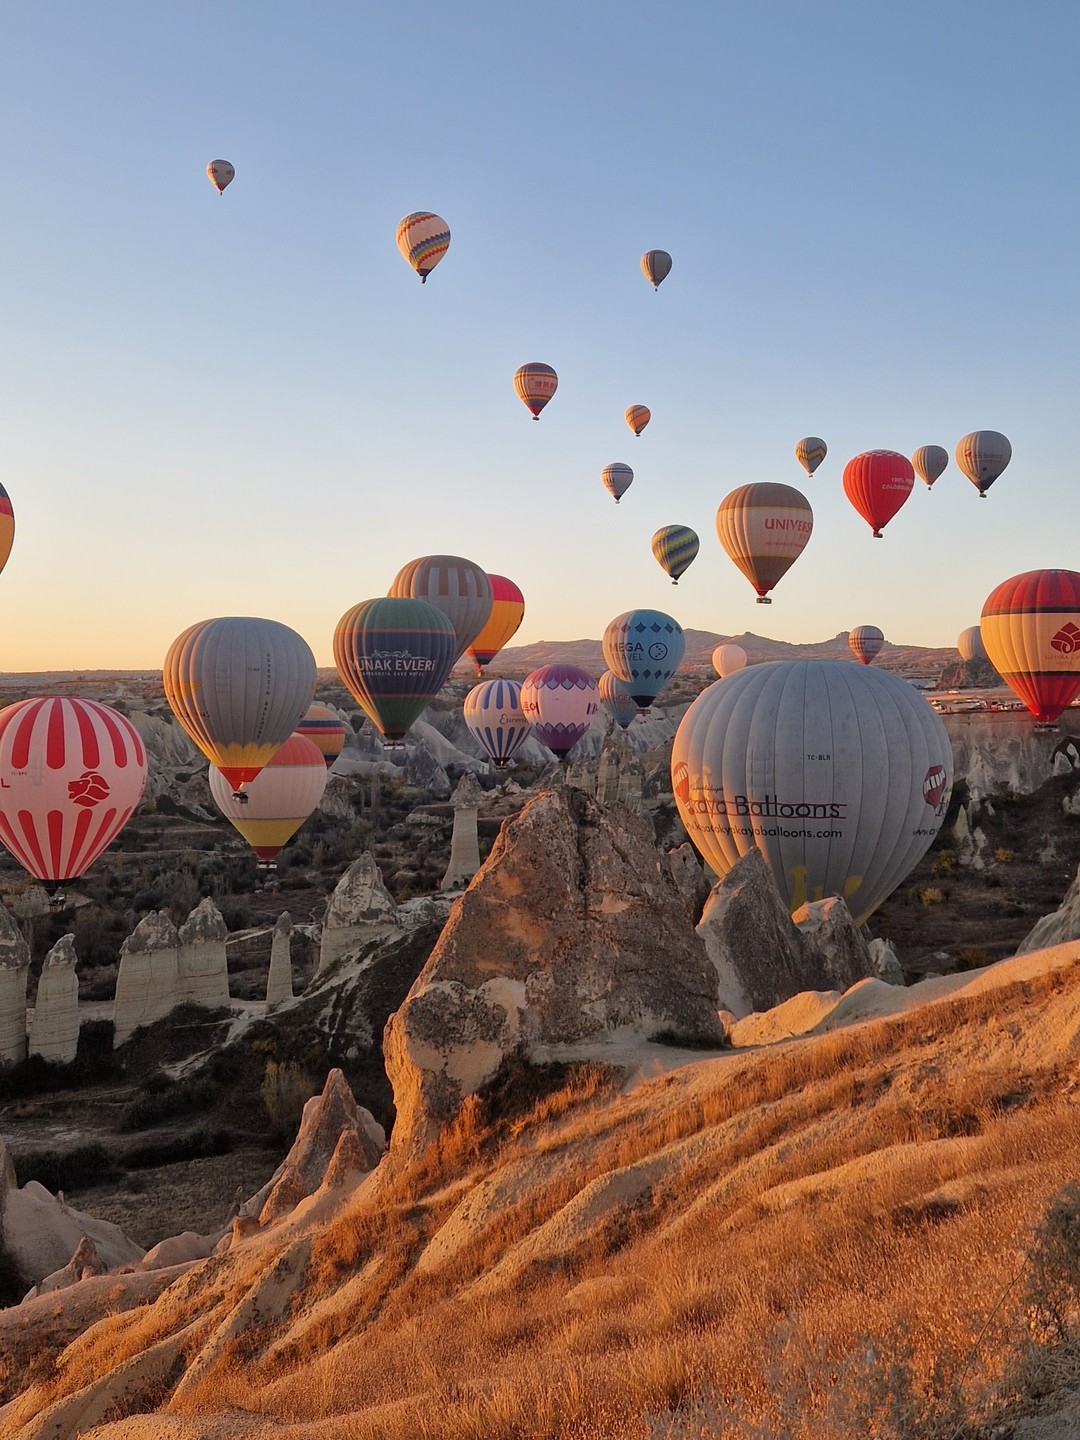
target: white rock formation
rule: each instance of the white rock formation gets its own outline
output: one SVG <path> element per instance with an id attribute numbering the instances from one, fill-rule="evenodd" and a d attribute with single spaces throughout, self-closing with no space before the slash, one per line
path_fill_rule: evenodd
<path id="1" fill-rule="evenodd" d="M 879 938 L 873 938 L 868 943 L 868 949 L 873 976 L 890 984 L 904 986 L 906 979 L 898 955 L 890 940 Z"/>
<path id="2" fill-rule="evenodd" d="M 975 801 L 969 801 L 967 805 L 960 805 L 952 830 L 952 836 L 956 850 L 958 863 L 963 866 L 978 870 L 985 868 L 984 853 L 987 847 L 987 837 L 984 831 L 975 821 L 974 815 L 978 807 Z"/>
<path id="3" fill-rule="evenodd" d="M 229 1005 L 229 996 L 226 945 L 228 929 L 220 912 L 210 897 L 205 897 L 190 914 L 178 931 L 179 943 L 177 971 L 176 1004 L 191 1003 L 213 1009 Z"/>
<path id="4" fill-rule="evenodd" d="M 45 958 L 39 980 L 29 1039 L 29 1053 L 55 1063 L 67 1064 L 75 1059 L 78 1046 L 79 1029 L 77 960 L 73 934 L 67 934 L 57 941 Z"/>
<path id="5" fill-rule="evenodd" d="M 286 911 L 279 916 L 273 931 L 270 962 L 267 984 L 266 1001 L 268 1007 L 280 1004 L 293 998 L 291 951 L 291 939 L 293 928 L 290 914 Z"/>
<path id="6" fill-rule="evenodd" d="M 1017 948 L 1016 954 L 1021 955 L 1080 938 L 1080 869 L 1068 890 L 1059 908 L 1039 920 Z"/>
<path id="7" fill-rule="evenodd" d="M 323 974 L 358 946 L 398 930 L 400 926 L 396 904 L 386 889 L 378 866 L 371 853 L 365 851 L 345 871 L 329 900 L 323 922 L 318 973 Z"/>
<path id="8" fill-rule="evenodd" d="M 1037 730 L 1030 714 L 1024 712 L 992 713 L 977 712 L 942 716 L 952 746 L 954 761 L 954 784 L 965 780 L 971 799 L 978 801 L 989 795 L 1008 793 L 1032 794 L 1053 774 L 1058 763 L 1054 754 L 1064 739 L 1060 729 Z"/>
<path id="9" fill-rule="evenodd" d="M 167 912 L 152 912 L 143 918 L 121 946 L 114 1006 L 114 1047 L 123 1044 L 139 1026 L 150 1024 L 166 1015 L 177 1004 L 179 934 Z"/>
<path id="10" fill-rule="evenodd" d="M 449 862 L 440 886 L 443 891 L 455 889 L 468 882 L 480 867 L 477 820 L 478 808 L 484 793 L 474 774 L 469 771 L 458 783 L 450 800 L 455 810 Z"/>
<path id="11" fill-rule="evenodd" d="M 27 974 L 30 959 L 29 948 L 16 922 L 5 907 L 0 906 L 0 1064 L 17 1064 L 26 1058 L 26 996 Z"/>

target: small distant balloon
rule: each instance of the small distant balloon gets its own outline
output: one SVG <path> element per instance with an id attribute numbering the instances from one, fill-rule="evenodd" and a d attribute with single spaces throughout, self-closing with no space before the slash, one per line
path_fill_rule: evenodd
<path id="1" fill-rule="evenodd" d="M 731 492 L 721 501 L 716 514 L 717 535 L 727 554 L 757 590 L 757 603 L 771 604 L 768 594 L 799 556 L 810 538 L 813 527 L 813 513 L 807 498 L 792 487 L 775 482 L 752 482 Z"/>
<path id="2" fill-rule="evenodd" d="M 649 408 L 643 405 L 631 405 L 625 412 L 625 420 L 636 436 L 640 435 L 651 419 L 651 412 Z"/>
<path id="3" fill-rule="evenodd" d="M 641 710 L 647 709 L 678 669 L 684 654 L 685 640 L 681 626 L 672 616 L 650 609 L 638 609 L 618 615 L 607 626 L 601 643 L 604 659 L 612 673 L 625 684 L 631 697 Z"/>
<path id="4" fill-rule="evenodd" d="M 586 672 L 575 666 L 551 663 L 528 674 L 521 685 L 520 698 L 522 713 L 532 725 L 536 737 L 561 761 L 587 731 L 599 708 L 599 696 L 596 682 Z"/>
<path id="5" fill-rule="evenodd" d="M 447 252 L 451 237 L 447 222 L 432 212 L 415 212 L 404 217 L 398 224 L 396 235 L 399 250 L 418 275 L 422 283 L 426 283 L 427 277 Z"/>
<path id="6" fill-rule="evenodd" d="M 0 484 L 0 572 L 4 568 L 10 555 L 13 544 L 15 532 L 15 519 L 11 500 L 5 488 Z"/>
<path id="7" fill-rule="evenodd" d="M 850 502 L 871 527 L 874 538 L 882 538 L 882 528 L 895 515 L 911 494 L 915 478 L 913 466 L 905 456 L 889 450 L 873 450 L 856 455 L 846 465 L 843 474 L 843 487 Z"/>
<path id="8" fill-rule="evenodd" d="M 850 630 L 848 638 L 849 646 L 856 658 L 864 665 L 870 665 L 885 643 L 883 632 L 877 627 L 870 625 L 863 625 Z"/>
<path id="9" fill-rule="evenodd" d="M 804 437 L 797 442 L 795 448 L 795 454 L 798 461 L 806 472 L 811 477 L 826 456 L 827 448 L 825 441 L 817 437 Z"/>
<path id="10" fill-rule="evenodd" d="M 743 647 L 733 642 L 726 642 L 715 647 L 711 657 L 713 666 L 718 676 L 722 679 L 728 675 L 746 667 L 748 660 L 747 653 Z"/>
<path id="11" fill-rule="evenodd" d="M 314 743 L 322 756 L 327 770 L 331 768 L 344 747 L 346 736 L 345 724 L 333 708 L 320 702 L 313 702 L 297 725 L 294 731 Z"/>
<path id="12" fill-rule="evenodd" d="M 654 532 L 651 543 L 652 555 L 671 578 L 673 585 L 677 585 L 679 577 L 686 571 L 699 552 L 699 537 L 692 528 L 681 525 L 669 525 Z"/>
<path id="13" fill-rule="evenodd" d="M 615 462 L 604 467 L 601 475 L 602 483 L 612 496 L 617 504 L 628 489 L 634 478 L 634 473 L 631 467 L 621 462 Z"/>
<path id="14" fill-rule="evenodd" d="M 661 250 L 649 250 L 641 257 L 641 268 L 648 281 L 658 290 L 659 286 L 671 271 L 672 265 L 672 258 L 668 252 Z"/>
<path id="15" fill-rule="evenodd" d="M 514 681 L 497 678 L 472 687 L 464 701 L 463 714 L 467 728 L 492 759 L 496 768 L 504 769 L 508 762 L 531 732 L 532 727 L 522 711 L 520 697 L 521 686 Z"/>
<path id="16" fill-rule="evenodd" d="M 966 628 L 960 632 L 957 641 L 957 647 L 963 661 L 968 662 L 978 658 L 987 662 L 989 658 L 982 638 L 980 625 L 974 625 Z"/>
<path id="17" fill-rule="evenodd" d="M 944 471 L 948 463 L 948 453 L 943 447 L 936 445 L 925 445 L 916 450 L 911 457 L 913 468 L 929 489 Z"/>
<path id="18" fill-rule="evenodd" d="M 206 174 L 219 193 L 223 193 L 224 189 L 231 183 L 235 176 L 234 166 L 228 161 L 223 159 L 215 159 L 208 163 L 206 170 Z"/>
<path id="19" fill-rule="evenodd" d="M 494 574 L 488 574 L 492 592 L 492 606 L 489 618 L 466 651 L 476 666 L 478 674 L 482 674 L 483 670 L 516 632 L 524 618 L 525 604 L 521 589 L 510 579 Z"/>
<path id="20" fill-rule="evenodd" d="M 215 766 L 209 767 L 208 780 L 212 798 L 222 814 L 248 843 L 263 867 L 272 868 L 277 856 L 288 841 L 313 813 L 326 788 L 327 770 L 323 756 L 315 743 L 295 731 L 282 745 L 246 789 L 243 804 L 236 798 L 231 784 Z"/>
<path id="21" fill-rule="evenodd" d="M 955 451 L 955 459 L 958 466 L 977 488 L 981 499 L 985 498 L 988 490 L 1009 464 L 1012 456 L 1011 442 L 1002 433 L 989 430 L 970 432 L 958 442 Z"/>
<path id="22" fill-rule="evenodd" d="M 556 392 L 558 381 L 557 373 L 551 366 L 541 362 L 531 362 L 519 367 L 514 376 L 514 384 L 516 393 L 532 414 L 534 420 L 539 420 L 540 414 Z"/>

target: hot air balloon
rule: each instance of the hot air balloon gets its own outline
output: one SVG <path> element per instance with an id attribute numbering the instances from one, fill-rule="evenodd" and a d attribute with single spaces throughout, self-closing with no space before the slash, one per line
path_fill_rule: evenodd
<path id="1" fill-rule="evenodd" d="M 366 600 L 348 610 L 336 626 L 333 642 L 334 661 L 345 685 L 391 748 L 404 748 L 405 733 L 443 686 L 455 662 L 457 638 L 452 624 L 443 611 L 425 600 L 399 596 Z"/>
<path id="2" fill-rule="evenodd" d="M 748 661 L 747 653 L 743 647 L 733 642 L 727 642 L 714 647 L 711 658 L 714 669 L 721 679 L 745 667 Z"/>
<path id="3" fill-rule="evenodd" d="M 609 670 L 605 670 L 598 680 L 598 691 L 601 702 L 605 705 L 615 722 L 624 730 L 632 723 L 639 713 L 639 707 L 630 694 L 626 684 Z"/>
<path id="4" fill-rule="evenodd" d="M 482 674 L 483 670 L 516 632 L 524 619 L 525 607 L 523 595 L 516 584 L 505 577 L 489 573 L 488 577 L 492 592 L 492 606 L 489 618 L 466 651 L 476 666 L 478 674 Z"/>
<path id="5" fill-rule="evenodd" d="M 1080 693 L 1080 573 L 1063 569 L 1037 569 L 1010 578 L 992 590 L 981 611 L 980 635 L 989 661 L 1041 724 L 1052 724 Z"/>
<path id="6" fill-rule="evenodd" d="M 213 765 L 209 770 L 209 788 L 219 810 L 248 843 L 257 856 L 260 869 L 272 869 L 277 856 L 286 843 L 315 810 L 326 788 L 327 768 L 324 757 L 314 742 L 295 732 L 280 747 L 246 790 L 246 802 L 240 803 L 233 794 L 231 784 Z"/>
<path id="7" fill-rule="evenodd" d="M 669 615 L 652 609 L 636 609 L 618 616 L 609 623 L 603 636 L 602 647 L 605 662 L 614 675 L 625 683 L 632 698 L 641 710 L 647 709 L 677 670 L 684 654 L 685 641 L 681 625 Z"/>
<path id="8" fill-rule="evenodd" d="M 848 461 L 843 473 L 843 487 L 850 502 L 871 527 L 875 538 L 882 538 L 881 529 L 898 511 L 911 493 L 914 483 L 914 470 L 910 461 L 896 452 L 885 450 L 862 452 Z"/>
<path id="9" fill-rule="evenodd" d="M 53 892 L 62 883 L 82 875 L 120 832 L 142 796 L 147 774 L 147 756 L 142 740 L 129 719 L 107 706 L 80 698 L 52 697 L 23 700 L 0 710 L 0 841 L 22 865 Z"/>
<path id="10" fill-rule="evenodd" d="M 958 466 L 977 488 L 981 499 L 985 498 L 987 491 L 1008 465 L 1012 456 L 1011 442 L 1003 434 L 989 429 L 969 433 L 958 442 L 955 451 L 955 459 Z"/>
<path id="11" fill-rule="evenodd" d="M 493 608 L 493 588 L 487 573 L 476 563 L 462 557 L 450 555 L 433 555 L 418 558 L 403 566 L 395 576 L 388 592 L 390 596 L 425 600 L 446 615 L 455 631 L 457 639 L 455 662 L 478 637 L 490 619 Z"/>
<path id="12" fill-rule="evenodd" d="M 421 283 L 426 283 L 427 277 L 447 252 L 451 237 L 448 225 L 441 217 L 431 212 L 415 212 L 404 217 L 398 225 L 396 235 L 397 244 L 403 256 L 420 277 Z"/>
<path id="13" fill-rule="evenodd" d="M 968 627 L 961 632 L 957 640 L 957 647 L 963 661 L 968 662 L 977 658 L 986 662 L 989 658 L 982 638 L 980 626 L 976 625 Z"/>
<path id="14" fill-rule="evenodd" d="M 943 447 L 935 445 L 925 445 L 916 450 L 911 457 L 913 467 L 928 488 L 932 486 L 948 465 L 948 453 Z"/>
<path id="15" fill-rule="evenodd" d="M 296 732 L 313 742 L 323 758 L 326 770 L 330 770 L 344 746 L 346 735 L 346 726 L 333 708 L 318 701 L 310 706 L 296 727 Z"/>
<path id="16" fill-rule="evenodd" d="M 163 687 L 168 702 L 181 726 L 210 762 L 231 782 L 236 793 L 255 777 L 297 726 L 312 700 L 316 681 L 315 657 L 301 635 L 277 621 L 251 617 L 223 617 L 197 623 L 186 630 L 171 645 L 163 664 Z"/>
<path id="17" fill-rule="evenodd" d="M 13 544 L 15 532 L 15 519 L 11 501 L 5 488 L 0 484 L 0 572 L 4 568 L 10 555 Z"/>
<path id="18" fill-rule="evenodd" d="M 652 537 L 651 548 L 654 557 L 677 586 L 678 580 L 697 556 L 699 549 L 699 539 L 697 533 L 689 527 L 681 525 L 670 525 L 657 530 Z"/>
<path id="19" fill-rule="evenodd" d="M 871 664 L 885 642 L 883 632 L 877 627 L 870 625 L 856 627 L 849 632 L 848 641 L 853 654 L 865 665 Z"/>
<path id="20" fill-rule="evenodd" d="M 231 183 L 235 176 L 235 169 L 229 161 L 221 159 L 215 159 L 208 163 L 205 173 L 221 195 L 227 186 Z"/>
<path id="21" fill-rule="evenodd" d="M 631 405 L 625 412 L 625 420 L 636 436 L 640 435 L 651 419 L 651 412 L 649 408 L 643 405 Z"/>
<path id="22" fill-rule="evenodd" d="M 719 540 L 728 555 L 757 590 L 757 603 L 770 604 L 767 592 L 774 587 L 802 552 L 812 533 L 813 514 L 807 498 L 792 487 L 774 482 L 756 482 L 739 487 L 724 498 L 717 510 L 716 527 Z"/>
<path id="23" fill-rule="evenodd" d="M 825 441 L 817 437 L 804 437 L 797 442 L 795 448 L 795 454 L 799 463 L 804 469 L 808 476 L 812 476 L 815 471 L 827 455 L 827 447 Z"/>
<path id="24" fill-rule="evenodd" d="M 704 690 L 688 709 L 675 736 L 671 763 L 675 801 L 690 838 L 720 877 L 755 845 L 762 852 L 782 896 L 793 911 L 805 902 L 835 895 L 844 897 L 858 926 L 892 892 L 929 848 L 943 822 L 949 799 L 953 763 L 951 743 L 941 720 L 914 687 L 890 672 L 834 661 L 797 660 L 767 663 L 747 668 Z"/>
<path id="25" fill-rule="evenodd" d="M 522 711 L 520 700 L 520 685 L 511 680 L 495 679 L 476 685 L 465 698 L 463 708 L 465 723 L 472 734 L 491 757 L 496 767 L 502 770 L 531 732 L 532 727 Z"/>
<path id="26" fill-rule="evenodd" d="M 621 496 L 625 494 L 633 480 L 633 470 L 626 464 L 619 462 L 615 462 L 604 467 L 601 476 L 602 482 L 605 487 L 614 498 L 617 505 L 620 501 Z"/>
<path id="27" fill-rule="evenodd" d="M 533 362 L 519 367 L 514 376 L 514 386 L 519 397 L 530 411 L 534 420 L 538 420 L 541 412 L 556 392 L 558 381 L 557 374 L 551 366 L 541 362 Z"/>
<path id="28" fill-rule="evenodd" d="M 520 700 L 522 712 L 532 725 L 536 737 L 561 761 L 587 731 L 598 710 L 599 700 L 596 682 L 586 672 L 575 666 L 551 663 L 528 674 L 521 685 Z"/>
<path id="29" fill-rule="evenodd" d="M 672 258 L 668 252 L 661 250 L 649 250 L 641 257 L 641 268 L 648 281 L 658 290 L 659 286 L 671 271 L 672 265 Z"/>

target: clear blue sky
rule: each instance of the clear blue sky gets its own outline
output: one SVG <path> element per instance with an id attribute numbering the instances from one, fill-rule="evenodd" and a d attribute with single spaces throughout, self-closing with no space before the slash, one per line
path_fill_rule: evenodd
<path id="1" fill-rule="evenodd" d="M 384 593 L 402 563 L 431 551 L 463 554 L 521 584 L 529 609 L 517 642 L 599 635 L 612 615 L 641 604 L 669 610 L 684 626 L 807 641 L 869 622 L 899 643 L 951 644 L 1001 579 L 1038 565 L 1080 566 L 1073 479 L 1078 388 L 1077 143 L 1080 6 L 1033 2 L 641 3 L 637 0 L 439 5 L 13 0 L 5 7 L 0 89 L 5 224 L 0 232 L 0 474 L 18 516 L 15 549 L 0 581 L 1 669 L 158 667 L 172 638 L 191 622 L 222 614 L 262 614 L 295 626 L 328 665 L 335 620 L 357 600 Z M 842 495 L 842 464 L 858 450 L 954 443 L 975 427 L 1005 431 L 1015 459 L 984 502 L 952 464 L 931 493 L 921 484 L 878 542 Z M 766 610 L 716 542 L 714 510 L 727 491 L 750 480 L 781 480 L 802 489 L 815 509 L 815 535 Z M 396 250 L 395 227 L 404 213 L 432 208 L 451 224 L 451 250 L 423 288 Z M 648 551 L 652 531 L 668 522 L 693 525 L 703 552 L 674 590 Z M 513 371 L 530 359 L 555 365 L 561 388 L 537 425 L 512 392 Z M 651 247 L 670 250 L 675 268 L 657 294 L 639 273 L 639 255 Z M 829 459 L 806 480 L 791 451 L 806 432 L 827 439 Z M 618 509 L 599 483 L 603 465 L 630 462 L 636 480 Z M 220 198 L 203 173 L 213 157 L 232 160 L 238 178 Z M 655 418 L 639 440 L 624 426 L 624 407 L 642 402 Z"/>

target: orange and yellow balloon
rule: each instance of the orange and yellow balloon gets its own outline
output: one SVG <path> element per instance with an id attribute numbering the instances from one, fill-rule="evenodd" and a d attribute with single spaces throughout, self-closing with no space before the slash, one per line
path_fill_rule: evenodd
<path id="1" fill-rule="evenodd" d="M 649 408 L 643 405 L 631 405 L 625 412 L 625 420 L 636 436 L 640 435 L 651 419 L 651 412 Z"/>
<path id="2" fill-rule="evenodd" d="M 542 362 L 530 362 L 518 368 L 514 376 L 514 386 L 517 394 L 531 414 L 534 420 L 539 420 L 540 414 L 556 392 L 558 381 L 557 372 L 549 365 Z"/>
<path id="3" fill-rule="evenodd" d="M 717 510 L 716 527 L 719 540 L 728 555 L 757 591 L 757 603 L 772 604 L 768 594 L 803 551 L 813 530 L 813 512 L 805 496 L 792 487 L 774 482 L 756 482 L 739 487 L 724 498 Z"/>
<path id="4" fill-rule="evenodd" d="M 482 675 L 484 669 L 517 631 L 524 619 L 525 605 L 522 592 L 514 582 L 502 576 L 489 573 L 492 595 L 492 606 L 490 616 L 479 633 L 465 651 L 476 665 L 477 673 Z"/>
<path id="5" fill-rule="evenodd" d="M 432 212 L 414 212 L 404 217 L 398 224 L 396 236 L 398 246 L 403 256 L 416 272 L 422 283 L 426 283 L 427 277 L 447 252 L 451 237 L 447 222 Z"/>

